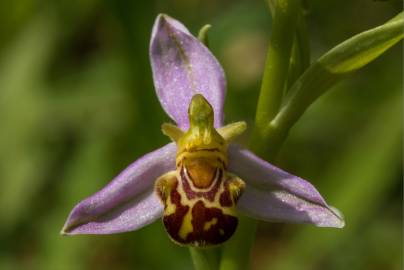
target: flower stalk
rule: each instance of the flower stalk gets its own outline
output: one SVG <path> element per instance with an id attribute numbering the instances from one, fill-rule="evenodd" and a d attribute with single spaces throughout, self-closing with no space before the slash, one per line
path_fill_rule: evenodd
<path id="1" fill-rule="evenodd" d="M 257 106 L 255 121 L 251 138 L 249 144 L 249 149 L 258 155 L 267 157 L 268 160 L 273 162 L 280 147 L 283 141 L 269 137 L 277 134 L 273 132 L 269 132 L 268 124 L 277 114 L 281 105 L 284 90 L 288 76 L 291 52 L 296 30 L 296 24 L 301 8 L 299 0 L 279 0 L 273 2 L 274 6 L 273 15 L 273 24 L 271 37 Z M 238 231 L 228 243 L 224 245 L 223 250 L 220 270 L 239 270 L 248 268 L 249 260 L 253 243 L 254 243 L 257 221 L 244 216 L 240 221 Z M 285 138 L 285 135 L 279 138 Z M 278 144 L 274 144 L 275 140 Z"/>
<path id="2" fill-rule="evenodd" d="M 191 258 L 192 259 L 195 270 L 213 270 L 218 269 L 218 265 L 220 257 L 220 249 L 218 248 L 205 249 L 193 247 L 189 247 Z"/>
<path id="3" fill-rule="evenodd" d="M 279 146 L 273 144 L 268 135 L 269 131 L 268 123 L 275 117 L 278 112 L 281 105 L 285 86 L 288 74 L 291 52 L 296 30 L 296 25 L 301 5 L 299 0 L 279 0 L 274 2 L 274 12 L 272 30 L 262 82 L 256 112 L 255 122 L 249 147 L 252 151 L 260 156 L 264 156 L 273 160 L 275 157 Z"/>

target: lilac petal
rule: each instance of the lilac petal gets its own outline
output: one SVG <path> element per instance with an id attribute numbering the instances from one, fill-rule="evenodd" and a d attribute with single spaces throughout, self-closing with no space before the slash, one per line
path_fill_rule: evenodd
<path id="1" fill-rule="evenodd" d="M 344 226 L 343 218 L 327 204 L 315 187 L 305 180 L 290 174 L 274 166 L 258 157 L 251 152 L 235 144 L 231 144 L 228 149 L 229 159 L 229 171 L 234 173 L 247 182 L 247 187 L 238 204 L 240 210 L 256 218 L 271 221 L 281 221 L 311 223 L 319 226 L 340 227 Z"/>
<path id="2" fill-rule="evenodd" d="M 271 191 L 258 189 L 253 186 L 247 184 L 246 189 L 238 202 L 237 207 L 239 211 L 251 217 L 259 220 L 275 222 L 310 223 L 320 227 L 335 227 L 340 228 L 344 227 L 344 222 L 342 217 L 337 214 L 331 207 L 317 204 L 296 196 L 286 191 L 273 190 Z"/>
<path id="3" fill-rule="evenodd" d="M 153 28 L 150 46 L 150 55 L 154 81 L 155 86 L 158 97 L 162 106 L 169 116 L 174 120 L 180 128 L 185 129 L 189 128 L 188 115 L 187 110 L 193 95 L 200 93 L 207 99 L 214 109 L 215 121 L 215 127 L 219 127 L 223 125 L 223 106 L 224 102 L 226 85 L 224 73 L 219 63 L 206 46 L 202 44 L 199 40 L 191 35 L 184 25 L 166 15 L 159 15 L 156 20 Z"/>
<path id="4" fill-rule="evenodd" d="M 137 196 L 136 200 L 133 200 L 99 217 L 97 217 L 93 220 L 88 221 L 72 228 L 64 229 L 63 234 L 73 235 L 78 234 L 110 234 L 136 230 L 141 228 L 153 222 L 162 216 L 164 207 L 152 188 L 148 193 L 141 196 Z M 68 222 L 65 226 L 69 226 Z"/>
<path id="5" fill-rule="evenodd" d="M 68 218 L 62 230 L 62 234 L 105 234 L 132 231 L 140 228 L 152 222 L 162 215 L 163 208 L 161 203 L 153 192 L 154 182 L 158 177 L 167 172 L 175 169 L 175 163 L 176 147 L 175 143 L 171 143 L 142 157 L 133 163 L 122 172 L 105 187 L 100 191 L 84 200 L 75 206 Z"/>

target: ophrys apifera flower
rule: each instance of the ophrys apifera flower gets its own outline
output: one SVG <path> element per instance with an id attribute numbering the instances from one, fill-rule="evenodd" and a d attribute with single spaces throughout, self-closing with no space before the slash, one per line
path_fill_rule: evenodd
<path id="1" fill-rule="evenodd" d="M 207 246 L 220 244 L 232 236 L 237 227 L 239 213 L 265 221 L 309 223 L 324 227 L 344 227 L 344 221 L 334 209 L 328 206 L 317 190 L 309 183 L 270 164 L 239 145 L 232 143 L 232 139 L 244 131 L 247 126 L 242 121 L 224 126 L 223 106 L 226 86 L 223 70 L 218 62 L 208 49 L 179 22 L 165 15 L 158 15 L 153 29 L 150 47 L 150 53 L 154 82 L 157 94 L 163 108 L 176 124 L 163 124 L 162 131 L 174 141 L 138 159 L 115 178 L 103 189 L 76 205 L 70 214 L 62 230 L 62 234 L 110 234 L 136 230 L 162 217 L 164 225 L 171 239 L 180 244 L 198 246 Z"/>

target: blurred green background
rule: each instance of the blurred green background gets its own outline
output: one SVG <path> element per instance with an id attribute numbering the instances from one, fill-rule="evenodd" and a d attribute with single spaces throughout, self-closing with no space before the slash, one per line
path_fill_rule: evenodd
<path id="1" fill-rule="evenodd" d="M 160 124 L 168 120 L 155 97 L 148 57 L 148 46 L 152 24 L 158 13 L 166 13 L 182 21 L 195 33 L 207 22 L 213 25 L 209 36 L 212 50 L 224 67 L 228 80 L 228 92 L 225 107 L 227 122 L 242 120 L 252 123 L 271 25 L 270 14 L 265 1 L 158 0 L 152 1 L 58 1 L 21 0 L 0 2 L 0 269 L 57 269 L 192 269 L 188 249 L 171 244 L 160 221 L 137 232 L 116 235 L 61 237 L 59 232 L 71 208 L 79 201 L 98 190 L 127 165 L 141 155 L 166 143 L 168 139 L 160 133 Z M 335 87 L 312 106 L 293 129 L 281 152 L 278 163 L 285 169 L 309 180 L 316 185 L 325 198 L 344 213 L 347 225 L 341 230 L 303 225 L 261 223 L 252 255 L 252 269 L 290 270 L 297 269 L 402 269 L 402 263 L 402 108 L 402 51 L 400 43 L 366 67 Z M 308 0 L 307 17 L 313 59 L 353 35 L 382 23 L 402 10 L 401 1 L 382 1 L 360 0 L 343 2 L 336 0 Z"/>

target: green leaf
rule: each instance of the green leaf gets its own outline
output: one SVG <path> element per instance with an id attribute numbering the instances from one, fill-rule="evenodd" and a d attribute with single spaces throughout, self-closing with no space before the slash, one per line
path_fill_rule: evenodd
<path id="1" fill-rule="evenodd" d="M 300 78 L 295 82 L 285 98 L 279 112 L 271 122 L 267 128 L 267 135 L 271 144 L 278 145 L 277 141 L 283 141 L 289 130 L 311 104 L 335 84 L 376 58 L 403 38 L 403 13 L 401 13 L 383 25 L 361 33 L 347 40 L 329 51 L 312 64 Z M 272 149 L 272 151 L 277 151 L 277 149 Z"/>
<path id="2" fill-rule="evenodd" d="M 403 38 L 403 19 L 401 15 L 399 19 L 388 22 L 385 24 L 357 35 L 335 47 L 319 59 L 318 62 L 331 73 L 347 73 L 358 69 L 364 66 L 376 58 Z"/>

